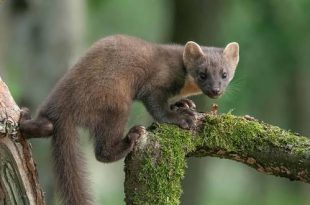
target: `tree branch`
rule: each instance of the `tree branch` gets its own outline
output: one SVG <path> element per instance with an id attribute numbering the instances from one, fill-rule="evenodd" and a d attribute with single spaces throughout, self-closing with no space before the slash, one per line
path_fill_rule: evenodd
<path id="1" fill-rule="evenodd" d="M 188 131 L 180 129 L 176 126 L 164 124 L 159 124 L 151 126 L 148 132 L 137 145 L 135 150 L 125 159 L 125 186 L 126 202 L 128 205 L 135 204 L 179 204 L 179 200 L 182 192 L 181 187 L 181 181 L 184 175 L 184 170 L 186 166 L 186 161 L 185 157 L 200 157 L 211 156 L 230 159 L 246 164 L 263 173 L 278 176 L 285 177 L 291 180 L 297 180 L 308 183 L 310 182 L 310 140 L 297 134 L 256 120 L 250 117 L 237 117 L 230 114 L 217 115 L 215 114 L 198 114 L 198 125 L 194 130 Z"/>
<path id="2" fill-rule="evenodd" d="M 14 101 L 6 85 L 0 78 L 0 204 L 9 205 L 9 204 L 20 205 L 45 205 L 44 200 L 43 193 L 39 184 L 35 164 L 32 158 L 30 146 L 27 142 L 21 135 L 17 128 L 20 110 Z"/>

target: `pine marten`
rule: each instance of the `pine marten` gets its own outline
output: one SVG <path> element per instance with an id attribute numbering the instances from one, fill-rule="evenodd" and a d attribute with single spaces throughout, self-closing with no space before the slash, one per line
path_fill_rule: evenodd
<path id="1" fill-rule="evenodd" d="M 234 75 L 239 59 L 239 43 L 230 43 L 224 48 L 205 47 L 191 41 L 187 42 L 185 46 L 179 45 L 163 45 L 147 42 L 138 38 L 121 35 L 115 35 L 98 40 L 61 79 L 39 109 L 35 118 L 31 119 L 29 110 L 25 108 L 21 111 L 20 129 L 28 138 L 52 136 L 53 155 L 55 163 L 55 172 L 61 197 L 65 205 L 90 205 L 92 201 L 87 190 L 81 166 L 82 155 L 78 152 L 76 127 L 82 127 L 87 128 L 95 139 L 95 155 L 98 160 L 104 162 L 113 162 L 126 156 L 133 148 L 136 142 L 144 131 L 144 126 L 135 126 L 124 136 L 124 129 L 133 100 L 141 101 L 153 118 L 159 122 L 176 124 L 182 128 L 189 129 L 195 124 L 194 113 L 192 109 L 174 109 L 176 105 L 181 108 L 194 108 L 194 103 L 184 97 L 203 93 L 212 98 L 221 96 Z M 176 103 L 170 106 L 171 99 Z"/>

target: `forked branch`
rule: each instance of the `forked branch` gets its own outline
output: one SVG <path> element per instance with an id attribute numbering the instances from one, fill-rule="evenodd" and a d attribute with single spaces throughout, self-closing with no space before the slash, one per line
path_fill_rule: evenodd
<path id="1" fill-rule="evenodd" d="M 231 159 L 246 164 L 263 173 L 278 176 L 285 177 L 291 180 L 297 180 L 308 183 L 310 182 L 310 140 L 297 134 L 256 120 L 250 117 L 238 117 L 231 114 L 224 114 L 220 115 L 212 114 L 199 114 L 198 125 L 194 130 L 190 131 L 182 130 L 175 126 L 163 124 L 153 126 L 149 128 L 149 132 L 143 137 L 134 151 L 125 160 L 125 167 L 126 177 L 125 184 L 126 204 L 179 204 L 179 200 L 181 195 L 181 181 L 184 175 L 184 170 L 186 166 L 186 161 L 185 157 L 201 157 L 210 156 Z"/>

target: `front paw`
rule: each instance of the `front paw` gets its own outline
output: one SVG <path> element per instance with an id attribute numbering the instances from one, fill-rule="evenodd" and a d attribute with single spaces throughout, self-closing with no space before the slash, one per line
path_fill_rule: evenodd
<path id="1" fill-rule="evenodd" d="M 194 127 L 195 127 L 197 118 L 196 117 L 196 112 L 192 110 L 184 108 L 180 108 L 175 112 L 176 116 L 176 120 L 175 124 L 176 124 L 180 127 L 184 129 L 190 129 Z"/>
<path id="2" fill-rule="evenodd" d="M 187 109 L 194 110 L 196 109 L 196 105 L 195 104 L 192 100 L 188 99 L 182 99 L 178 101 L 170 106 L 171 108 L 171 110 L 176 111 L 179 109 Z"/>
<path id="3" fill-rule="evenodd" d="M 186 129 L 190 129 L 194 127 L 195 127 L 196 123 L 196 121 L 195 117 L 191 116 L 182 116 L 178 124 L 181 128 Z"/>

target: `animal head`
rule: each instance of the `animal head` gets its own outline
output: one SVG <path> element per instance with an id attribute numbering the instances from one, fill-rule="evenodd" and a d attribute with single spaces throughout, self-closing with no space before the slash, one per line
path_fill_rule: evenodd
<path id="1" fill-rule="evenodd" d="M 192 41 L 186 43 L 183 54 L 183 61 L 187 71 L 202 91 L 205 94 L 211 98 L 216 98 L 222 95 L 229 83 L 233 78 L 239 59 L 239 47 L 238 43 L 234 42 L 230 43 L 224 48 L 202 47 Z"/>

